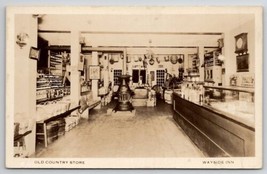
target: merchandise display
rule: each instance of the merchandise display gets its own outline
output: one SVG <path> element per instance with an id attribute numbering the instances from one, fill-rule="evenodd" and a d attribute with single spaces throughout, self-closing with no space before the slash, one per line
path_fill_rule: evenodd
<path id="1" fill-rule="evenodd" d="M 252 88 L 236 87 L 228 87 L 204 86 L 205 90 L 204 99 L 204 104 L 209 106 L 220 112 L 224 113 L 228 116 L 234 119 L 244 123 L 253 127 L 254 127 L 255 119 L 255 114 L 254 116 L 255 111 L 254 100 L 254 91 Z"/>

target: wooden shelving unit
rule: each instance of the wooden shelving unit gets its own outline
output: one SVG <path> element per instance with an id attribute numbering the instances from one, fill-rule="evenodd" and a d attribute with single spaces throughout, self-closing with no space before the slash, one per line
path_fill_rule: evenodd
<path id="1" fill-rule="evenodd" d="M 213 83 L 218 86 L 222 84 L 222 65 L 220 60 L 218 59 L 219 51 L 215 50 L 216 51 L 209 52 L 204 54 L 204 65 L 205 63 L 204 70 L 204 81 L 209 83 Z"/>
<path id="2" fill-rule="evenodd" d="M 61 76 L 63 76 L 63 64 L 62 55 L 59 53 L 51 51 L 49 51 L 49 67 L 51 74 Z"/>

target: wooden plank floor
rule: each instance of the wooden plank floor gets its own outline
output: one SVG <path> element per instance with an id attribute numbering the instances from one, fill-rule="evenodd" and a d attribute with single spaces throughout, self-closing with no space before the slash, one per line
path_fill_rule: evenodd
<path id="1" fill-rule="evenodd" d="M 36 154 L 36 157 L 118 157 L 203 157 L 202 153 L 191 141 L 184 133 L 180 127 L 175 123 L 172 117 L 172 111 L 171 106 L 160 101 L 156 107 L 136 107 L 136 116 L 132 117 L 115 116 L 107 115 L 106 112 L 107 108 L 111 108 L 115 106 L 112 104 L 99 110 L 92 110 L 89 119 L 82 119 L 80 124 L 72 130 L 47 147 Z"/>

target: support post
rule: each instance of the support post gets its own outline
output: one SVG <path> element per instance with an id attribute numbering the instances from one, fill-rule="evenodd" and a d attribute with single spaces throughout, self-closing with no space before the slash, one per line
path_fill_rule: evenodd
<path id="1" fill-rule="evenodd" d="M 97 100 L 99 99 L 98 94 L 98 81 L 100 80 L 94 79 L 92 81 L 92 88 L 93 100 Z M 97 51 L 93 51 L 92 54 L 92 65 L 95 66 L 93 65 L 97 66 L 99 65 L 98 54 L 98 52 Z"/>
<path id="2" fill-rule="evenodd" d="M 199 62 L 200 60 L 199 66 L 200 80 L 201 81 L 205 82 L 204 81 L 204 75 L 205 71 L 204 73 L 204 67 L 200 67 L 204 64 L 204 46 L 199 46 L 198 50 Z"/>
<path id="3" fill-rule="evenodd" d="M 71 31 L 71 101 L 78 105 L 80 97 L 80 72 L 78 69 L 78 64 L 80 57 L 81 47 L 79 41 L 80 36 L 80 32 L 78 31 Z"/>

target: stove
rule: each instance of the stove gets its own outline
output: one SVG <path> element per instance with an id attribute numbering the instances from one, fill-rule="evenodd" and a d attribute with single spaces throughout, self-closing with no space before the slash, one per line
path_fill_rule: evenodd
<path id="1" fill-rule="evenodd" d="M 128 84 L 131 76 L 129 75 L 123 75 L 119 76 L 120 85 L 117 92 L 118 100 L 118 101 L 115 108 L 112 110 L 116 112 L 119 111 L 131 111 L 131 113 L 134 109 L 133 104 L 132 106 L 131 100 L 133 93 L 130 88 Z"/>

